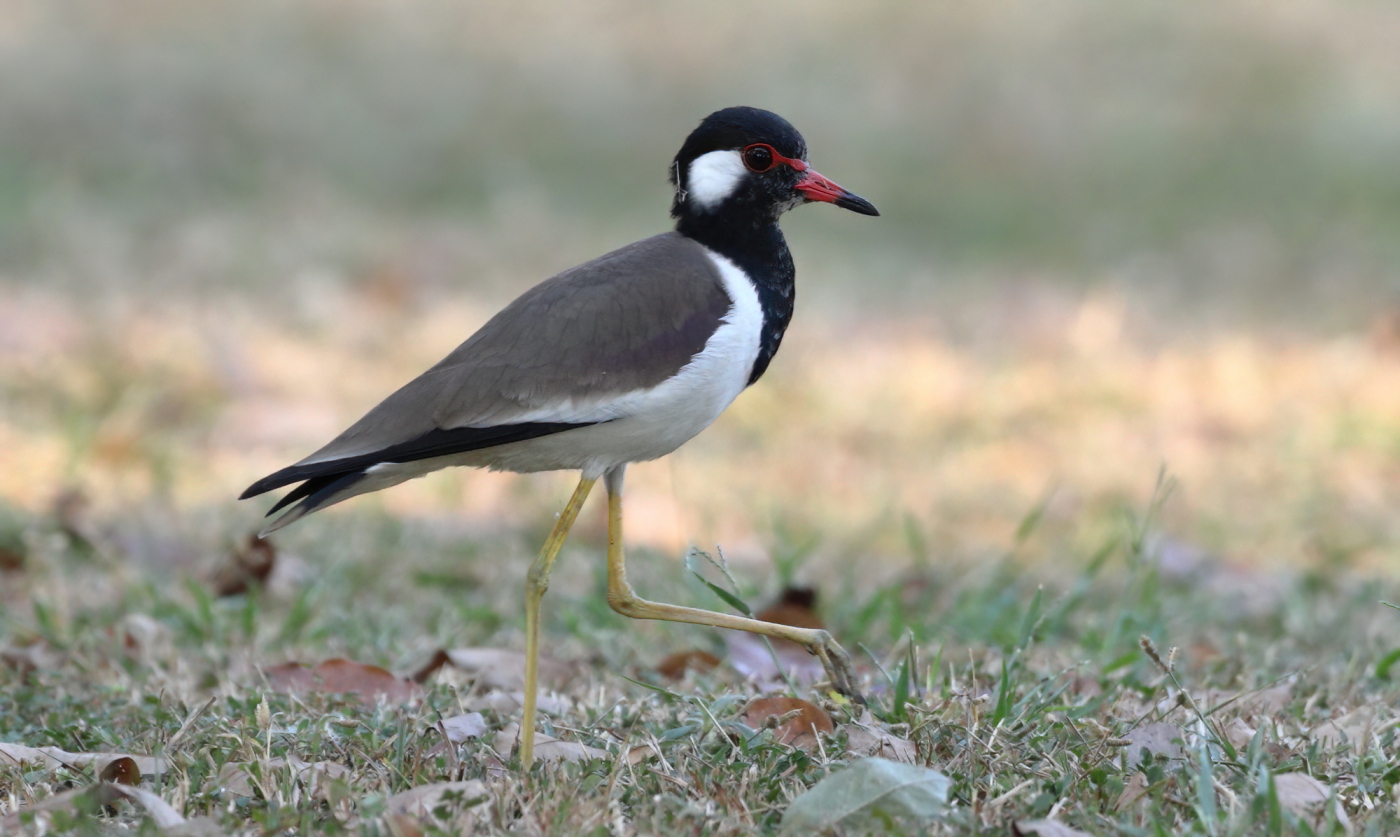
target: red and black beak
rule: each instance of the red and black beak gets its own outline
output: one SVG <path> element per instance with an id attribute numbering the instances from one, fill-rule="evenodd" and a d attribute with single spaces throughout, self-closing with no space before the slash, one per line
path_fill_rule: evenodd
<path id="1" fill-rule="evenodd" d="M 809 201 L 828 202 L 857 213 L 872 216 L 878 216 L 879 212 L 869 201 L 856 195 L 823 176 L 810 167 L 805 167 L 803 179 L 797 183 L 794 188 L 803 193 Z"/>

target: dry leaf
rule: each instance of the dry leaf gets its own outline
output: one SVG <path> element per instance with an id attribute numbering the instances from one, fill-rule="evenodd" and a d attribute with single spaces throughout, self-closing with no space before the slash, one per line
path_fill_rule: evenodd
<path id="1" fill-rule="evenodd" d="M 653 757 L 660 758 L 661 753 L 657 746 L 653 743 L 648 743 L 631 747 L 627 752 L 626 757 L 628 764 L 634 766 Z"/>
<path id="2" fill-rule="evenodd" d="M 23 646 L 0 649 L 0 662 L 24 675 L 37 671 L 50 671 L 58 668 L 62 662 L 62 655 L 52 649 L 45 643 L 37 641 Z"/>
<path id="3" fill-rule="evenodd" d="M 270 540 L 261 539 L 255 534 L 250 534 L 244 543 L 230 551 L 215 569 L 210 580 L 210 585 L 217 596 L 225 597 L 246 593 L 250 587 L 262 587 L 275 567 L 277 556 L 275 548 Z"/>
<path id="4" fill-rule="evenodd" d="M 569 762 L 580 762 L 598 759 L 611 760 L 613 755 L 607 751 L 576 742 L 555 739 L 541 734 L 536 736 L 535 757 L 551 764 L 562 761 Z"/>
<path id="5" fill-rule="evenodd" d="M 1164 723 L 1154 723 L 1137 728 L 1127 733 L 1125 737 L 1130 743 L 1124 750 L 1124 757 L 1129 767 L 1136 766 L 1144 760 L 1150 760 L 1160 756 L 1176 762 L 1185 761 L 1186 753 L 1183 746 L 1184 734 L 1180 728 L 1172 724 Z"/>
<path id="6" fill-rule="evenodd" d="M 769 638 L 745 632 L 729 631 L 725 636 L 727 658 L 731 666 L 743 676 L 756 682 L 761 689 L 785 685 L 783 675 L 800 684 L 807 685 L 821 681 L 827 675 L 821 661 L 801 646 L 786 640 Z"/>
<path id="7" fill-rule="evenodd" d="M 576 762 L 597 759 L 611 760 L 612 756 L 609 752 L 575 742 L 565 741 L 537 732 L 535 740 L 535 758 L 550 763 L 556 763 L 561 761 Z M 498 733 L 493 740 L 493 749 L 504 755 L 513 751 L 518 741 L 520 727 L 518 723 L 513 722 Z"/>
<path id="8" fill-rule="evenodd" d="M 741 720 L 748 726 L 757 730 L 766 726 L 774 728 L 777 741 L 810 750 L 817 747 L 817 733 L 831 733 L 834 729 L 834 723 L 826 712 L 816 705 L 802 699 L 778 696 L 754 699 L 745 709 Z"/>
<path id="9" fill-rule="evenodd" d="M 17 572 L 23 569 L 26 559 L 26 555 L 21 551 L 5 546 L 0 546 L 0 572 Z"/>
<path id="10" fill-rule="evenodd" d="M 804 647 L 788 640 L 741 632 L 726 632 L 725 640 L 730 664 L 745 677 L 753 679 L 762 687 L 782 683 L 784 674 L 797 683 L 810 684 L 821 680 L 827 675 L 821 662 Z M 789 587 L 783 590 L 777 603 L 756 613 L 756 618 L 763 621 L 803 628 L 819 629 L 825 626 L 814 610 L 817 595 L 813 589 Z"/>
<path id="11" fill-rule="evenodd" d="M 367 704 L 372 705 L 381 697 L 394 702 L 405 702 L 418 695 L 419 690 L 415 684 L 398 678 L 383 668 L 336 657 L 311 668 L 301 663 L 291 662 L 263 669 L 271 689 L 280 692 L 306 692 L 355 693 Z"/>
<path id="12" fill-rule="evenodd" d="M 224 796 L 254 797 L 255 793 L 254 780 L 246 765 L 241 763 L 229 762 L 221 766 L 215 778 L 215 784 Z"/>
<path id="13" fill-rule="evenodd" d="M 419 821 L 409 815 L 399 814 L 385 814 L 384 819 L 390 837 L 424 837 Z"/>
<path id="14" fill-rule="evenodd" d="M 1148 799 L 1149 784 L 1146 775 L 1141 772 L 1136 772 L 1129 779 L 1112 807 L 1115 812 L 1120 812 L 1131 806 L 1139 804 Z"/>
<path id="15" fill-rule="evenodd" d="M 293 755 L 286 758 L 279 757 L 258 763 L 261 781 L 254 777 L 249 764 L 230 762 L 222 766 L 216 778 L 217 784 L 223 793 L 236 796 L 253 797 L 255 789 L 268 797 L 267 790 L 260 785 L 275 771 L 290 767 L 311 797 L 324 800 L 327 795 L 326 779 L 343 780 L 350 776 L 351 772 L 349 768 L 334 762 L 321 761 L 308 763 Z"/>
<path id="16" fill-rule="evenodd" d="M 1213 713 L 1222 709 L 1236 712 L 1245 717 L 1262 716 L 1274 717 L 1283 712 L 1292 698 L 1293 683 L 1283 683 L 1273 687 L 1240 693 L 1217 690 L 1208 690 L 1196 696 L 1197 704 Z"/>
<path id="17" fill-rule="evenodd" d="M 1331 789 L 1325 784 L 1313 777 L 1303 773 L 1294 772 L 1273 775 L 1274 787 L 1281 807 L 1300 818 L 1310 820 L 1316 827 L 1325 819 L 1325 805 L 1331 796 Z M 1351 823 L 1339 801 L 1334 807 L 1335 818 L 1348 832 L 1351 828 Z"/>
<path id="18" fill-rule="evenodd" d="M 1088 833 L 1067 826 L 1054 820 L 1042 819 L 1038 820 L 1024 820 L 1016 822 L 1013 827 L 1013 833 L 1017 835 L 1035 835 L 1035 837 L 1091 837 Z"/>
<path id="19" fill-rule="evenodd" d="M 1375 714 L 1375 708 L 1371 706 L 1363 706 L 1335 719 L 1318 724 L 1310 732 L 1309 737 L 1333 749 L 1348 743 L 1358 754 L 1364 754 L 1370 742 Z"/>
<path id="20" fill-rule="evenodd" d="M 90 499 L 84 490 L 78 487 L 71 486 L 61 490 L 54 498 L 52 512 L 60 528 L 71 537 L 84 541 L 89 541 L 88 536 L 84 533 L 87 527 L 84 519 L 91 504 Z"/>
<path id="21" fill-rule="evenodd" d="M 817 629 L 824 629 L 825 625 L 815 611 L 817 596 L 816 589 L 808 587 L 786 587 L 781 591 L 778 601 L 755 614 L 755 618 L 762 621 L 802 628 Z"/>
<path id="22" fill-rule="evenodd" d="M 163 760 L 148 756 L 119 753 L 73 753 L 49 746 L 35 748 L 13 743 L 0 742 L 0 764 L 39 764 L 49 769 L 64 767 L 77 770 L 93 765 L 99 773 L 111 762 L 120 759 L 130 759 L 142 776 L 154 776 L 165 771 L 165 764 Z"/>
<path id="23" fill-rule="evenodd" d="M 163 652 L 168 652 L 172 646 L 170 631 L 168 627 L 146 614 L 132 613 L 122 617 L 121 624 L 123 646 L 129 652 L 147 657 Z"/>
<path id="24" fill-rule="evenodd" d="M 186 823 L 185 819 L 158 795 L 135 787 L 105 782 L 93 786 L 66 791 L 44 800 L 37 804 L 0 820 L 0 833 L 11 833 L 21 828 L 23 824 L 21 817 L 25 815 L 41 815 L 61 810 L 71 812 L 76 810 L 81 800 L 90 798 L 98 806 L 107 806 L 124 799 L 143 807 L 157 827 L 163 830 L 179 826 Z"/>
<path id="25" fill-rule="evenodd" d="M 510 691 L 518 691 L 524 688 L 525 668 L 525 656 L 522 652 L 491 648 L 450 649 L 446 653 L 453 666 L 470 675 L 482 686 Z M 569 669 L 565 665 L 541 654 L 538 666 L 539 680 L 555 688 L 565 686 L 569 678 Z"/>
<path id="26" fill-rule="evenodd" d="M 701 673 L 709 672 L 718 666 L 721 662 L 718 657 L 706 651 L 696 649 L 672 654 L 663 659 L 656 667 L 656 671 L 664 678 L 671 680 L 681 680 L 689 670 Z"/>
<path id="27" fill-rule="evenodd" d="M 1245 749 L 1250 743 L 1257 731 L 1244 722 L 1241 718 L 1236 717 L 1226 724 L 1223 731 L 1225 737 L 1232 745 L 1241 750 Z"/>
<path id="28" fill-rule="evenodd" d="M 122 756 L 107 763 L 99 772 L 100 781 L 132 786 L 140 784 L 140 772 L 134 760 L 127 756 Z"/>
<path id="29" fill-rule="evenodd" d="M 524 704 L 524 695 L 522 691 L 505 692 L 496 690 L 463 701 L 463 708 L 473 711 L 489 711 L 504 715 L 519 712 Z M 547 693 L 539 693 L 537 697 L 537 711 L 552 715 L 562 715 L 569 711 L 570 705 L 566 699 Z"/>
<path id="30" fill-rule="evenodd" d="M 915 764 L 918 759 L 917 748 L 912 742 L 881 729 L 876 724 L 867 708 L 858 722 L 847 726 L 847 751 L 853 755 L 869 757 L 874 756 L 902 763 Z"/>
<path id="31" fill-rule="evenodd" d="M 434 833 L 452 833 L 465 834 L 475 831 L 478 812 L 491 802 L 491 793 L 479 779 L 436 783 L 413 788 L 390 796 L 386 801 L 385 823 L 393 837 L 418 837 L 423 833 L 420 826 L 431 826 Z"/>
<path id="32" fill-rule="evenodd" d="M 441 725 L 449 741 L 460 743 L 471 738 L 479 738 L 483 736 L 488 728 L 483 716 L 478 712 L 472 712 L 467 714 L 455 716 L 442 720 Z"/>
<path id="33" fill-rule="evenodd" d="M 429 661 L 409 676 L 409 680 L 420 685 L 426 683 L 431 676 L 444 666 L 450 664 L 451 660 L 446 650 L 438 649 Z"/>

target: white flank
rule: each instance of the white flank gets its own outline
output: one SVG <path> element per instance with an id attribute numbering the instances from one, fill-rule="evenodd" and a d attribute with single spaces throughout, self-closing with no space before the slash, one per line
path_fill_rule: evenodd
<path id="1" fill-rule="evenodd" d="M 699 208 L 710 212 L 734 192 L 747 173 L 738 151 L 730 150 L 717 150 L 699 156 L 690 164 L 686 185 L 689 196 Z"/>

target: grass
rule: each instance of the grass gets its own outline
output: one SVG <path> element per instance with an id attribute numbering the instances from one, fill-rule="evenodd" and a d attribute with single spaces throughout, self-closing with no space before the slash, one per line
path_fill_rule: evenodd
<path id="1" fill-rule="evenodd" d="M 818 587 L 827 624 L 859 660 L 875 729 L 915 745 L 918 761 L 952 778 L 951 807 L 928 833 L 1004 833 L 1011 823 L 1047 817 L 1095 834 L 1342 832 L 1337 810 L 1361 833 L 1393 832 L 1395 662 L 1396 538 L 1388 510 L 1397 413 L 1388 343 L 1277 341 L 1239 335 L 1152 345 L 1134 337 L 1131 309 L 1098 297 L 1075 307 L 1047 303 L 1032 329 L 952 343 L 916 320 L 874 331 L 808 316 L 769 376 L 707 433 L 663 463 L 635 467 L 628 497 L 634 584 L 653 598 L 718 609 L 726 605 L 681 566 L 688 538 L 724 549 L 744 601 L 759 607 L 793 580 Z M 210 592 L 211 569 L 255 526 L 258 509 L 230 502 L 236 488 L 312 444 L 437 351 L 480 310 L 466 303 L 384 308 L 373 286 L 325 298 L 334 319 L 254 318 L 232 303 L 214 316 L 174 299 L 158 312 L 107 312 L 92 331 L 65 326 L 80 306 L 33 293 L 12 296 L 23 346 L 7 378 L 6 539 L 26 561 L 0 578 L 0 717 L 0 741 L 80 752 L 130 752 L 169 758 L 169 771 L 144 783 L 187 817 L 209 817 L 229 832 L 405 833 L 386 807 L 394 794 L 426 783 L 481 779 L 488 800 L 455 816 L 487 833 L 773 833 L 796 796 L 851 759 L 852 707 L 827 702 L 837 728 L 810 753 L 740 723 L 747 699 L 764 691 L 727 667 L 667 684 L 654 671 L 666 654 L 694 649 L 731 656 L 713 631 L 624 620 L 605 606 L 600 509 L 589 505 L 556 573 L 545 626 L 551 654 L 572 671 L 545 731 L 609 754 L 519 774 L 497 738 L 516 718 L 510 707 L 483 708 L 486 734 L 445 748 L 434 724 L 478 706 L 489 688 L 463 671 L 442 670 L 415 701 L 367 706 L 354 696 L 286 695 L 269 688 L 260 670 L 276 663 L 345 657 L 408 675 L 442 648 L 521 648 L 523 573 L 568 487 L 568 477 L 444 474 L 317 515 L 278 536 L 279 564 L 267 588 L 224 598 Z M 0 766 L 0 816 L 92 782 L 91 767 Z M 1295 774 L 1313 776 L 1342 807 L 1314 818 L 1300 800 Z M 56 823 L 60 830 L 98 830 L 142 816 L 123 802 L 107 814 Z M 262 783 L 242 795 L 226 790 L 225 764 L 241 765 Z M 338 764 L 335 776 L 316 781 L 295 762 Z M 626 756 L 652 743 L 661 757 L 633 765 Z"/>
<path id="2" fill-rule="evenodd" d="M 437 570 L 479 571 L 479 563 L 457 566 L 452 544 L 379 515 L 361 515 L 354 523 L 297 544 L 318 570 L 298 585 L 219 600 L 195 581 L 173 581 L 86 555 L 48 519 L 31 520 L 32 567 L 6 583 L 3 629 L 11 644 L 39 642 L 62 662 L 25 673 L 0 669 L 0 740 L 81 751 L 119 751 L 164 755 L 171 769 L 148 785 L 188 816 L 207 816 L 234 833 L 388 833 L 382 801 L 394 793 L 431 782 L 482 779 L 491 797 L 474 816 L 484 833 L 762 833 L 774 831 L 790 799 L 842 764 L 851 707 L 832 706 L 839 728 L 812 754 L 738 726 L 737 715 L 754 690 L 725 671 L 646 689 L 659 655 L 695 645 L 720 650 L 711 632 L 627 622 L 602 606 L 596 548 L 573 549 L 566 578 L 594 580 L 556 585 L 547 622 L 555 657 L 576 661 L 565 713 L 548 721 L 545 730 L 607 751 L 607 758 L 518 772 L 502 769 L 483 740 L 443 749 L 434 725 L 465 710 L 475 692 L 461 674 L 444 674 L 413 704 L 366 706 L 352 696 L 285 696 L 266 689 L 254 666 L 343 655 L 406 673 L 440 646 L 519 643 L 519 559 L 488 583 L 444 582 Z M 1343 833 L 1337 822 L 1298 817 L 1270 788 L 1270 777 L 1303 771 L 1331 788 L 1360 833 L 1388 834 L 1400 825 L 1390 794 L 1400 775 L 1394 766 L 1394 611 L 1379 603 L 1398 594 L 1394 582 L 1341 581 L 1319 571 L 1253 591 L 1170 573 L 1150 545 L 1151 520 L 1127 508 L 1104 523 L 1116 533 L 1090 554 L 1055 555 L 1053 575 L 1020 566 L 1027 558 L 1047 563 L 1029 523 L 1019 560 L 1006 556 L 980 571 L 954 571 L 933 563 L 827 603 L 832 628 L 862 659 L 875 724 L 915 743 L 919 760 L 953 779 L 952 808 L 925 833 L 1003 833 L 1011 822 L 1047 816 L 1096 834 L 1293 834 L 1306 823 L 1318 833 Z M 93 778 L 82 770 L 0 767 L 5 814 Z M 723 605 L 651 555 L 637 559 L 643 588 L 677 601 L 714 607 Z M 1170 723 L 1186 744 L 1186 759 L 1157 754 L 1140 766 L 1130 744 L 1135 728 Z M 264 792 L 238 797 L 220 789 L 219 770 L 228 763 L 263 766 Z M 318 788 L 270 760 L 293 757 L 347 768 Z M 1327 723 L 1367 706 L 1375 715 L 1341 740 Z M 78 833 L 136 817 L 124 810 L 69 824 Z M 664 761 L 629 766 L 629 749 L 655 742 Z M 524 552 L 520 537 L 483 545 L 500 555 Z M 1121 801 L 1136 773 L 1145 784 L 1140 801 Z M 515 719 L 513 713 L 486 711 L 493 732 Z M 193 717 L 177 744 L 165 745 Z"/>

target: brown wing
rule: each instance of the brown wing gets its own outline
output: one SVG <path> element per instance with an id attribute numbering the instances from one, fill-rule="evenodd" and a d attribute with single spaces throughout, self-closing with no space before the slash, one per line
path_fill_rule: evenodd
<path id="1" fill-rule="evenodd" d="M 665 233 L 625 247 L 549 279 L 519 297 L 434 367 L 395 392 L 329 444 L 297 464 L 264 478 L 249 488 L 244 498 L 295 482 L 339 479 L 383 461 L 401 462 L 436 457 L 554 433 L 591 423 L 570 415 L 570 405 L 604 403 L 611 396 L 655 386 L 676 374 L 703 348 L 732 305 L 716 266 L 701 246 L 676 233 Z"/>

